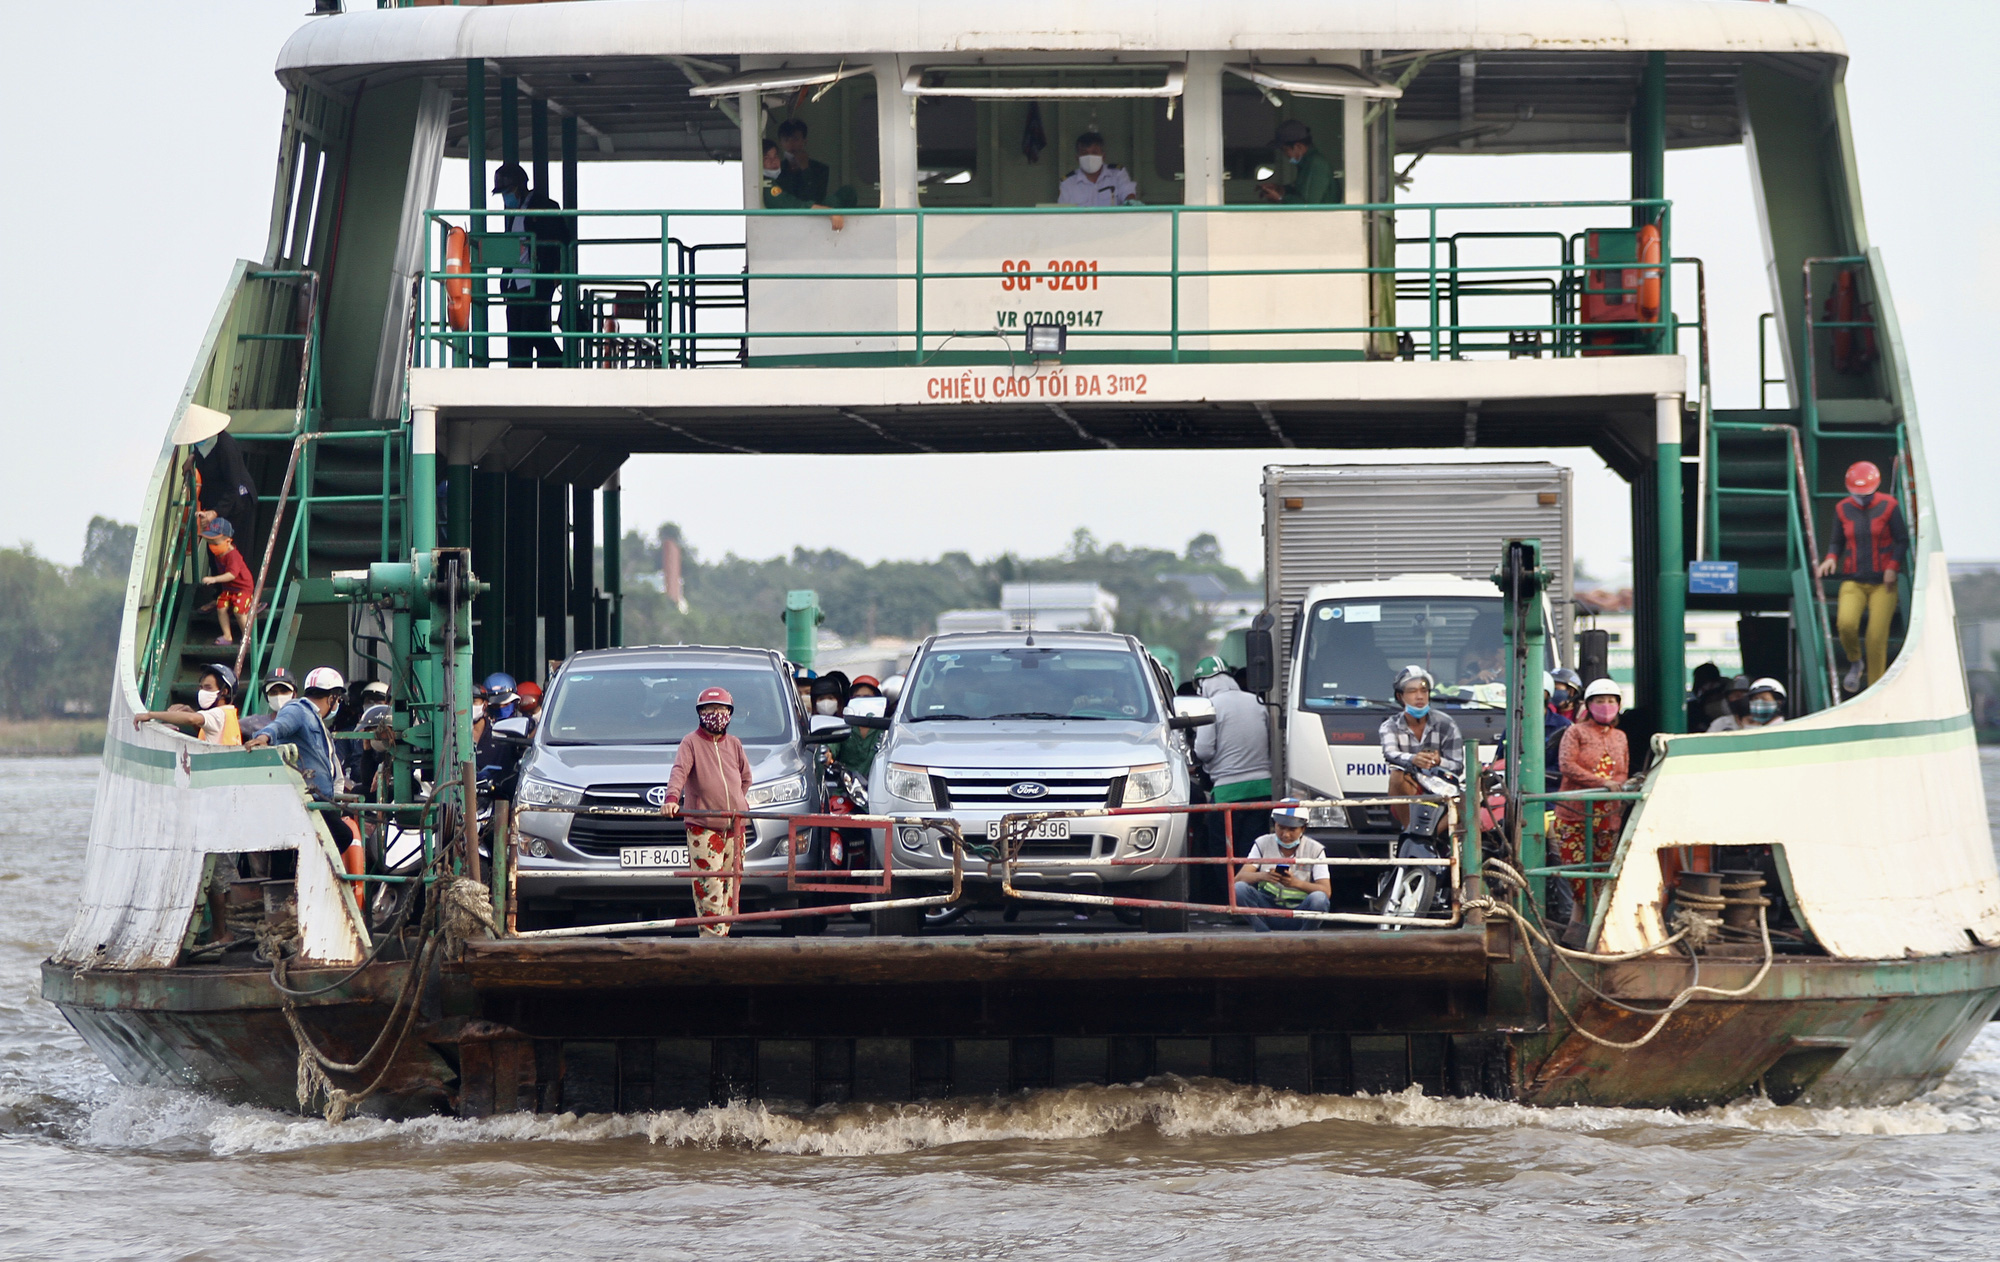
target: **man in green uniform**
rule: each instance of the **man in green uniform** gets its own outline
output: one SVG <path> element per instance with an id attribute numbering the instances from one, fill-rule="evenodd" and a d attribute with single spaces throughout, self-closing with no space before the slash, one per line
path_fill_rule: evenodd
<path id="1" fill-rule="evenodd" d="M 1259 185 L 1259 193 L 1266 201 L 1311 204 L 1338 204 L 1341 199 L 1340 181 L 1327 159 L 1313 146 L 1310 128 L 1296 120 L 1287 120 L 1278 129 L 1273 144 L 1297 170 L 1290 185 L 1281 187 L 1275 177 Z"/>

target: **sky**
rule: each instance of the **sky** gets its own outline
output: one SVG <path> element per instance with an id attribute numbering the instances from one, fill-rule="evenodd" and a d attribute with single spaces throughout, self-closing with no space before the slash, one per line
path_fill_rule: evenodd
<path id="1" fill-rule="evenodd" d="M 270 69 L 283 40 L 304 21 L 305 0 L 207 0 L 195 6 L 68 0 L 63 5 L 10 5 L 0 74 L 0 165 L 18 178 L 0 204 L 7 300 L 0 303 L 0 418 L 18 477 L 0 499 L 0 539 L 74 564 L 91 515 L 132 520 L 163 435 L 233 261 L 262 251 L 283 101 Z M 1277 450 L 894 457 L 638 456 L 625 469 L 625 522 L 642 529 L 676 519 L 701 555 L 775 556 L 798 545 L 839 548 L 863 559 L 930 557 L 942 552 L 1054 554 L 1083 526 L 1101 540 L 1178 549 L 1199 532 L 1218 535 L 1226 559 L 1250 572 L 1260 568 L 1259 469 L 1270 462 L 1553 458 L 1577 468 L 1578 552 L 1593 575 L 1616 580 L 1630 564 L 1625 488 L 1588 452 L 1499 451 L 1398 453 Z M 1956 558 L 2000 557 L 2000 499 L 1989 488 L 1995 446 L 1980 374 L 1993 355 L 1984 312 L 2000 278 L 2000 200 L 1993 145 L 1960 140 L 2000 134 L 2000 109 L 1986 74 L 1989 51 L 2000 44 L 2000 4 L 1819 0 L 1856 55 L 1846 75 L 1871 241 L 1883 251 L 1908 350 L 1945 545 Z M 1705 259 L 1716 404 L 1756 405 L 1756 316 L 1769 308 L 1743 150 L 1733 147 L 1670 154 L 1666 181 L 1675 206 L 1674 254 Z M 1627 164 L 1621 154 L 1554 158 L 1428 157 L 1404 200 L 1623 197 Z M 581 190 L 588 204 L 719 204 L 737 188 L 732 168 L 684 168 L 673 176 L 585 165 Z M 463 179 L 446 176 L 442 199 L 460 201 Z M 718 486 L 735 509 L 711 509 Z"/>

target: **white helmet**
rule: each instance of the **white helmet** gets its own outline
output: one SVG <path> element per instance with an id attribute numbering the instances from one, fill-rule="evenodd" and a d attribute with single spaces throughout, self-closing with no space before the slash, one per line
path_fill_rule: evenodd
<path id="1" fill-rule="evenodd" d="M 1583 697 L 1586 702 L 1600 696 L 1610 696 L 1617 699 L 1622 703 L 1622 688 L 1613 680 L 1607 677 L 1592 681 L 1585 687 Z"/>
<path id="2" fill-rule="evenodd" d="M 316 692 L 323 693 L 340 693 L 345 691 L 345 680 L 335 668 L 322 666 L 309 671 L 303 682 L 302 691 L 309 695 Z"/>
<path id="3" fill-rule="evenodd" d="M 1775 694 L 1780 700 L 1787 699 L 1788 694 L 1783 684 L 1774 678 L 1768 677 L 1760 677 L 1749 685 L 1748 693 L 1753 696 L 1759 693 L 1767 692 Z"/>
<path id="4" fill-rule="evenodd" d="M 1393 686 L 1393 695 L 1399 698 L 1409 684 L 1421 682 L 1430 690 L 1435 691 L 1435 682 L 1430 672 L 1420 665 L 1412 664 L 1405 667 L 1396 675 Z"/>

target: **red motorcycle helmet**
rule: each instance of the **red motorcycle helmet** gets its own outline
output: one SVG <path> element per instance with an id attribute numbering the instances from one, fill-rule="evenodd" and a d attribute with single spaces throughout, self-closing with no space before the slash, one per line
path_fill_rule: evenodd
<path id="1" fill-rule="evenodd" d="M 1846 472 L 1844 482 L 1848 493 L 1856 495 L 1866 495 L 1874 493 L 1879 487 L 1881 482 L 1881 472 L 1873 462 L 1863 460 L 1852 463 Z"/>
<path id="2" fill-rule="evenodd" d="M 722 705 L 728 708 L 733 712 L 734 707 L 732 695 L 726 690 L 720 687 L 710 687 L 700 693 L 696 701 L 697 710 L 710 705 Z"/>

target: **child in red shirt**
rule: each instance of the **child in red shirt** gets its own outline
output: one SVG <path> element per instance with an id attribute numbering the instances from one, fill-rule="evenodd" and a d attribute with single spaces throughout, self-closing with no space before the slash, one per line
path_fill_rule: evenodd
<path id="1" fill-rule="evenodd" d="M 231 614 L 240 615 L 247 633 L 250 616 L 254 583 L 245 559 L 233 544 L 233 528 L 227 519 L 215 516 L 202 527 L 201 535 L 221 572 L 201 579 L 203 586 L 223 586 L 214 603 L 222 633 L 214 642 L 218 645 L 229 645 L 235 642 Z"/>

